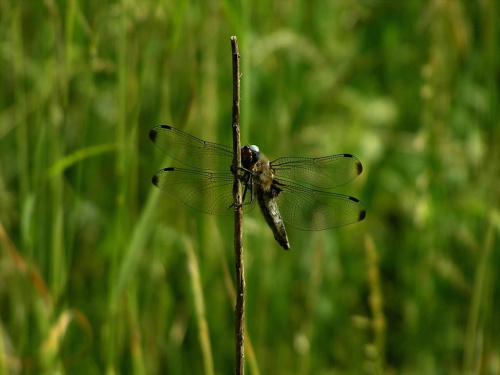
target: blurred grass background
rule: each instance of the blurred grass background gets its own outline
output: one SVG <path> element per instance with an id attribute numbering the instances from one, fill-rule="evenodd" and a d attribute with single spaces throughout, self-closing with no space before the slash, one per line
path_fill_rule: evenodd
<path id="1" fill-rule="evenodd" d="M 499 206 L 500 146 L 499 95 L 499 3 L 495 0 L 449 0 L 213 1 L 81 1 L 77 0 L 3 1 L 0 9 L 0 374 L 66 373 L 71 374 L 225 374 L 234 372 L 232 220 L 201 215 L 160 193 L 149 182 L 155 170 L 174 164 L 148 140 L 148 130 L 158 124 L 168 124 L 207 140 L 231 145 L 231 34 L 238 37 L 242 59 L 242 142 L 257 144 L 269 158 L 353 153 L 364 163 L 363 175 L 339 191 L 358 197 L 367 207 L 367 218 L 360 224 L 316 233 L 289 229 L 292 252 L 282 251 L 257 211 L 244 218 L 247 289 L 247 372 L 251 374 L 456 374 L 500 374 Z"/>

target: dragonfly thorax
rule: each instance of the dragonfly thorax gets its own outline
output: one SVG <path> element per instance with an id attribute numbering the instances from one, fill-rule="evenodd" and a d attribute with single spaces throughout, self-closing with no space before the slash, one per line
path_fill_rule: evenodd
<path id="1" fill-rule="evenodd" d="M 241 163 L 243 167 L 244 168 L 249 169 L 260 160 L 260 152 L 259 148 L 255 145 L 246 145 L 242 147 L 241 152 Z"/>

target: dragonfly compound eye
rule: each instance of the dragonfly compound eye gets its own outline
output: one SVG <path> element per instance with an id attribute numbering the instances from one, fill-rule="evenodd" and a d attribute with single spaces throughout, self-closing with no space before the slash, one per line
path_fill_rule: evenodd
<path id="1" fill-rule="evenodd" d="M 246 145 L 242 147 L 241 152 L 241 158 L 242 166 L 245 168 L 249 169 L 256 163 L 257 163 L 260 158 L 260 151 L 258 147 L 254 145 Z"/>
<path id="2" fill-rule="evenodd" d="M 259 146 L 254 145 L 250 145 L 249 148 L 251 150 L 252 154 L 252 162 L 255 163 L 259 161 L 260 157 L 260 151 L 258 147 Z"/>

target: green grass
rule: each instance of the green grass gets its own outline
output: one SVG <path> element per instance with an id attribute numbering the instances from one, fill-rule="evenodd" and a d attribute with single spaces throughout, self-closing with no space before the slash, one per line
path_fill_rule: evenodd
<path id="1" fill-rule="evenodd" d="M 224 374 L 234 372 L 234 266 L 232 220 L 200 214 L 160 193 L 149 182 L 156 169 L 177 164 L 157 150 L 147 137 L 151 127 L 166 123 L 204 139 L 231 145 L 231 35 L 238 36 L 242 66 L 242 142 L 257 144 L 269 158 L 353 153 L 363 162 L 364 173 L 339 191 L 358 197 L 367 207 L 367 218 L 360 224 L 316 233 L 289 229 L 292 252 L 282 251 L 257 211 L 243 218 L 247 290 L 247 374 L 296 374 L 393 373 L 426 374 L 461 373 L 498 374 L 500 351 L 500 291 L 498 287 L 500 214 L 499 25 L 500 10 L 496 1 L 283 1 L 142 1 L 106 1 L 50 0 L 0 2 L 0 374 L 22 373 L 113 374 Z"/>

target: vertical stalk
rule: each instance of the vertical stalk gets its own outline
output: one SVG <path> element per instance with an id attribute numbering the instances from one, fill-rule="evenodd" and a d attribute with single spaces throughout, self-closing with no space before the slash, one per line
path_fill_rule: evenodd
<path id="1" fill-rule="evenodd" d="M 235 36 L 231 36 L 232 55 L 233 89 L 232 123 L 233 139 L 233 163 L 234 179 L 233 190 L 235 213 L 235 231 L 234 238 L 237 294 L 236 294 L 235 317 L 236 373 L 238 375 L 244 374 L 244 312 L 245 290 L 242 233 L 242 197 L 241 184 L 238 175 L 241 165 L 240 128 L 239 130 L 240 110 L 240 83 L 239 54 L 237 40 Z"/>

